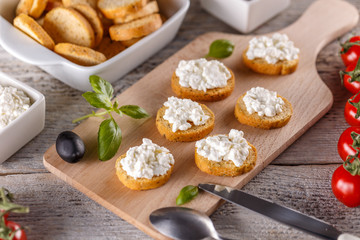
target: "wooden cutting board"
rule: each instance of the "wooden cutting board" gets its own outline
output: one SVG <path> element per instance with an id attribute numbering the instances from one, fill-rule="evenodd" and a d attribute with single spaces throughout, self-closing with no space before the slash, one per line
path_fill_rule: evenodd
<path id="1" fill-rule="evenodd" d="M 242 62 L 241 54 L 252 37 L 214 32 L 205 34 L 197 38 L 117 97 L 120 105 L 135 104 L 145 108 L 151 115 L 150 119 L 136 120 L 125 117 L 116 119 L 122 130 L 123 140 L 121 147 L 114 158 L 106 162 L 99 161 L 97 157 L 97 131 L 101 120 L 95 118 L 87 119 L 73 130 L 84 140 L 87 150 L 84 158 L 78 164 L 69 164 L 60 159 L 53 144 L 44 155 L 44 165 L 51 172 L 102 205 L 156 239 L 167 239 L 151 227 L 148 218 L 150 213 L 155 209 L 175 205 L 175 200 L 181 188 L 187 185 L 210 182 L 241 188 L 290 145 L 331 108 L 333 98 L 330 91 L 318 76 L 315 64 L 317 55 L 324 45 L 352 29 L 358 23 L 358 13 L 357 9 L 345 1 L 337 0 L 320 0 L 312 4 L 302 17 L 293 24 L 279 32 L 286 33 L 300 50 L 300 63 L 295 73 L 285 76 L 268 76 L 255 73 L 247 69 Z M 206 55 L 210 43 L 217 39 L 228 39 L 234 42 L 236 47 L 232 56 L 224 60 L 224 64 L 233 70 L 236 78 L 236 84 L 234 92 L 225 100 L 206 104 L 215 114 L 215 127 L 212 134 L 226 134 L 233 128 L 244 131 L 245 137 L 258 149 L 258 159 L 255 168 L 247 174 L 237 177 L 218 177 L 208 175 L 199 171 L 194 162 L 194 142 L 186 143 L 173 143 L 168 141 L 159 134 L 155 126 L 156 112 L 169 97 L 174 95 L 170 86 L 170 78 L 179 61 L 183 59 L 196 59 Z M 144 137 L 152 139 L 156 143 L 169 149 L 173 154 L 176 161 L 174 171 L 168 183 L 157 189 L 145 191 L 132 191 L 123 186 L 116 177 L 114 165 L 117 157 L 123 154 L 132 146 L 140 145 Z M 294 111 L 293 116 L 288 125 L 280 129 L 268 130 L 257 129 L 240 124 L 234 117 L 234 108 L 237 98 L 250 88 L 256 86 L 261 86 L 274 91 L 286 98 L 292 103 Z M 221 203 L 218 198 L 202 192 L 198 197 L 186 206 L 211 214 Z"/>

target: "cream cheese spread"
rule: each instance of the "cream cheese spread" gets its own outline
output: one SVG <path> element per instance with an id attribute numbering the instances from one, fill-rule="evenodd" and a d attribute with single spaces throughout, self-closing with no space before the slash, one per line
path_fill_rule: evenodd
<path id="1" fill-rule="evenodd" d="M 235 129 L 231 129 L 229 135 L 217 135 L 208 137 L 200 140 L 196 142 L 196 150 L 198 154 L 212 161 L 218 162 L 225 161 L 232 161 L 237 167 L 241 166 L 248 156 L 250 147 L 245 138 L 243 132 Z"/>
<path id="2" fill-rule="evenodd" d="M 149 139 L 143 137 L 143 143 L 139 146 L 133 147 L 128 150 L 125 158 L 121 159 L 120 163 L 123 170 L 125 170 L 128 175 L 136 179 L 141 178 L 145 178 L 150 179 L 156 176 L 160 176 L 166 174 L 171 167 L 174 163 L 174 159 L 172 155 L 169 150 L 164 147 L 161 147 L 154 143 Z"/>
<path id="3" fill-rule="evenodd" d="M 30 98 L 22 91 L 10 86 L 9 87 L 5 87 L 0 85 L 0 129 L 6 127 L 10 122 L 14 120 L 27 110 L 30 106 Z"/>
<path id="4" fill-rule="evenodd" d="M 179 130 L 184 131 L 192 127 L 192 124 L 196 126 L 203 125 L 207 122 L 210 116 L 206 115 L 200 105 L 200 104 L 189 99 L 182 99 L 174 97 L 169 97 L 167 101 L 163 104 L 167 108 L 163 117 L 166 120 L 172 125 L 172 131 L 175 132 Z"/>
<path id="5" fill-rule="evenodd" d="M 267 89 L 260 87 L 255 87 L 253 88 L 252 88 L 248 91 L 247 92 L 243 98 L 243 102 L 245 103 L 246 108 L 250 115 L 251 113 L 257 112 L 260 117 L 266 116 L 269 117 L 273 117 L 278 114 L 282 112 L 282 106 L 285 104 L 282 98 L 278 97 L 276 92 L 267 90 Z"/>
<path id="6" fill-rule="evenodd" d="M 259 37 L 255 37 L 249 41 L 249 47 L 246 53 L 247 59 L 253 60 L 257 58 L 261 58 L 265 60 L 270 64 L 274 64 L 282 60 L 286 60 L 290 61 L 293 60 L 298 59 L 298 55 L 300 51 L 299 49 L 295 47 L 293 42 L 289 40 L 286 34 L 275 33 L 271 37 L 263 36 Z"/>
<path id="7" fill-rule="evenodd" d="M 180 61 L 177 68 L 175 72 L 176 75 L 179 79 L 179 83 L 182 87 L 186 87 L 206 92 L 209 89 L 224 87 L 227 85 L 227 81 L 231 78 L 231 74 L 227 67 L 222 63 L 216 60 L 212 60 L 208 61 L 202 57 L 201 59 L 185 61 L 185 60 Z"/>

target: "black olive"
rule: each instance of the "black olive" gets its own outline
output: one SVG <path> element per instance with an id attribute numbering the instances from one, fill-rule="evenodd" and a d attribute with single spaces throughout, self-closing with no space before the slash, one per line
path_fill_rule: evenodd
<path id="1" fill-rule="evenodd" d="M 71 163 L 75 163 L 77 162 L 84 156 L 85 152 L 85 147 L 84 143 L 80 137 L 76 134 L 74 132 L 68 131 L 64 131 L 58 135 L 56 142 L 56 150 L 60 157 L 65 161 Z"/>

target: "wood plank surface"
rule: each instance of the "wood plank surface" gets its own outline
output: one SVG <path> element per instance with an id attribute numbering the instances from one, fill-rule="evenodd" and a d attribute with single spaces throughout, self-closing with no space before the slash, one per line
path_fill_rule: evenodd
<path id="1" fill-rule="evenodd" d="M 47 108 L 46 125 L 42 133 L 0 166 L 0 183 L 14 192 L 18 202 L 30 206 L 31 211 L 29 215 L 13 215 L 11 219 L 29 227 L 28 235 L 29 239 L 152 239 L 114 214 L 97 204 L 86 196 L 48 172 L 42 164 L 42 155 L 52 144 L 61 131 L 73 129 L 72 119 L 90 112 L 92 108 L 83 100 L 79 91 L 70 88 L 38 68 L 19 61 L 0 47 L 0 70 L 24 82 L 42 92 L 46 97 Z M 337 140 L 343 130 L 348 127 L 343 117 L 344 102 L 352 95 L 340 85 L 338 71 L 344 67 L 337 53 L 339 49 L 338 42 L 334 40 L 322 50 L 316 60 L 316 67 L 320 76 L 331 91 L 334 97 L 334 103 L 329 112 L 297 140 L 257 176 L 244 186 L 244 190 L 332 223 L 337 228 L 360 236 L 359 223 L 360 208 L 349 209 L 337 201 L 332 194 L 330 183 L 332 173 L 341 162 L 336 149 Z M 207 32 L 218 31 L 238 34 L 235 30 L 203 11 L 198 0 L 192 0 L 190 9 L 175 40 L 153 57 L 114 84 L 116 95 L 121 93 L 169 57 L 195 38 Z M 312 239 L 307 235 L 262 217 L 247 210 L 225 203 L 211 217 L 221 234 L 236 239 Z M 282 29 L 298 19 L 314 0 L 303 0 L 301 1 L 292 1 L 289 8 L 254 31 L 253 34 L 264 34 Z M 358 8 L 360 8 L 360 0 L 347 0 Z M 360 24 L 351 32 L 360 33 Z M 340 39 L 344 41 L 350 34 L 346 34 Z"/>
<path id="2" fill-rule="evenodd" d="M 167 60 L 123 93 L 117 97 L 118 102 L 125 104 L 134 104 L 144 107 L 152 117 L 148 119 L 136 121 L 128 118 L 116 119 L 122 128 L 122 132 L 124 140 L 120 150 L 115 157 L 106 163 L 98 161 L 96 147 L 98 127 L 101 121 L 97 119 L 90 119 L 81 124 L 74 130 L 83 139 L 88 150 L 82 161 L 76 164 L 69 164 L 63 161 L 57 154 L 54 145 L 44 154 L 44 164 L 47 169 L 68 183 L 72 185 L 102 205 L 155 238 L 163 238 L 149 224 L 148 216 L 151 212 L 160 207 L 174 206 L 176 197 L 181 189 L 187 185 L 208 182 L 213 182 L 234 187 L 241 187 L 248 182 L 329 110 L 333 101 L 332 95 L 330 91 L 319 77 L 315 67 L 315 59 L 323 45 L 348 31 L 354 27 L 358 19 L 357 10 L 348 3 L 337 0 L 319 0 L 311 6 L 298 21 L 280 32 L 287 33 L 289 37 L 301 51 L 301 61 L 295 73 L 284 76 L 270 76 L 254 73 L 242 65 L 241 54 L 247 45 L 252 36 L 243 36 L 218 33 L 210 33 L 200 36 Z M 246 138 L 258 149 L 258 159 L 256 165 L 252 171 L 236 178 L 216 177 L 205 174 L 198 170 L 194 163 L 194 143 L 172 143 L 163 138 L 154 127 L 156 113 L 166 99 L 173 94 L 170 87 L 170 77 L 181 59 L 198 59 L 206 54 L 211 42 L 217 39 L 229 39 L 235 43 L 236 51 L 232 56 L 223 61 L 235 73 L 236 85 L 233 95 L 220 102 L 206 103 L 215 114 L 215 126 L 213 134 L 228 133 L 231 128 L 243 130 Z M 176 162 L 172 176 L 167 184 L 155 190 L 138 192 L 130 190 L 120 184 L 116 176 L 114 168 L 116 158 L 125 153 L 129 148 L 140 144 L 144 137 L 149 138 L 161 146 L 167 147 L 173 154 Z M 286 97 L 293 104 L 294 114 L 288 125 L 282 128 L 268 131 L 245 126 L 238 123 L 233 114 L 235 103 L 238 97 L 251 88 L 260 86 L 277 91 L 279 95 Z M 220 199 L 206 194 L 201 194 L 197 199 L 191 202 L 188 206 L 210 214 L 219 206 Z M 344 9 L 343 14 L 336 14 L 338 9 Z M 314 35 L 311 39 L 307 38 L 305 33 Z M 325 3 L 330 3 L 324 7 Z"/>

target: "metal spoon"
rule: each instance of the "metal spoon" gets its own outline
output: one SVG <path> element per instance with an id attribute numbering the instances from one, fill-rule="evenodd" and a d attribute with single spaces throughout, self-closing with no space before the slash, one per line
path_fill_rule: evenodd
<path id="1" fill-rule="evenodd" d="M 206 237 L 211 237 L 217 240 L 230 240 L 230 239 L 222 237 L 217 233 L 211 220 L 208 216 L 198 211 L 189 208 L 177 207 L 168 207 L 155 210 L 151 213 L 149 218 L 152 225 L 161 233 L 167 236 L 175 239 L 184 240 L 190 240 L 188 239 L 197 240 L 203 239 Z"/>

